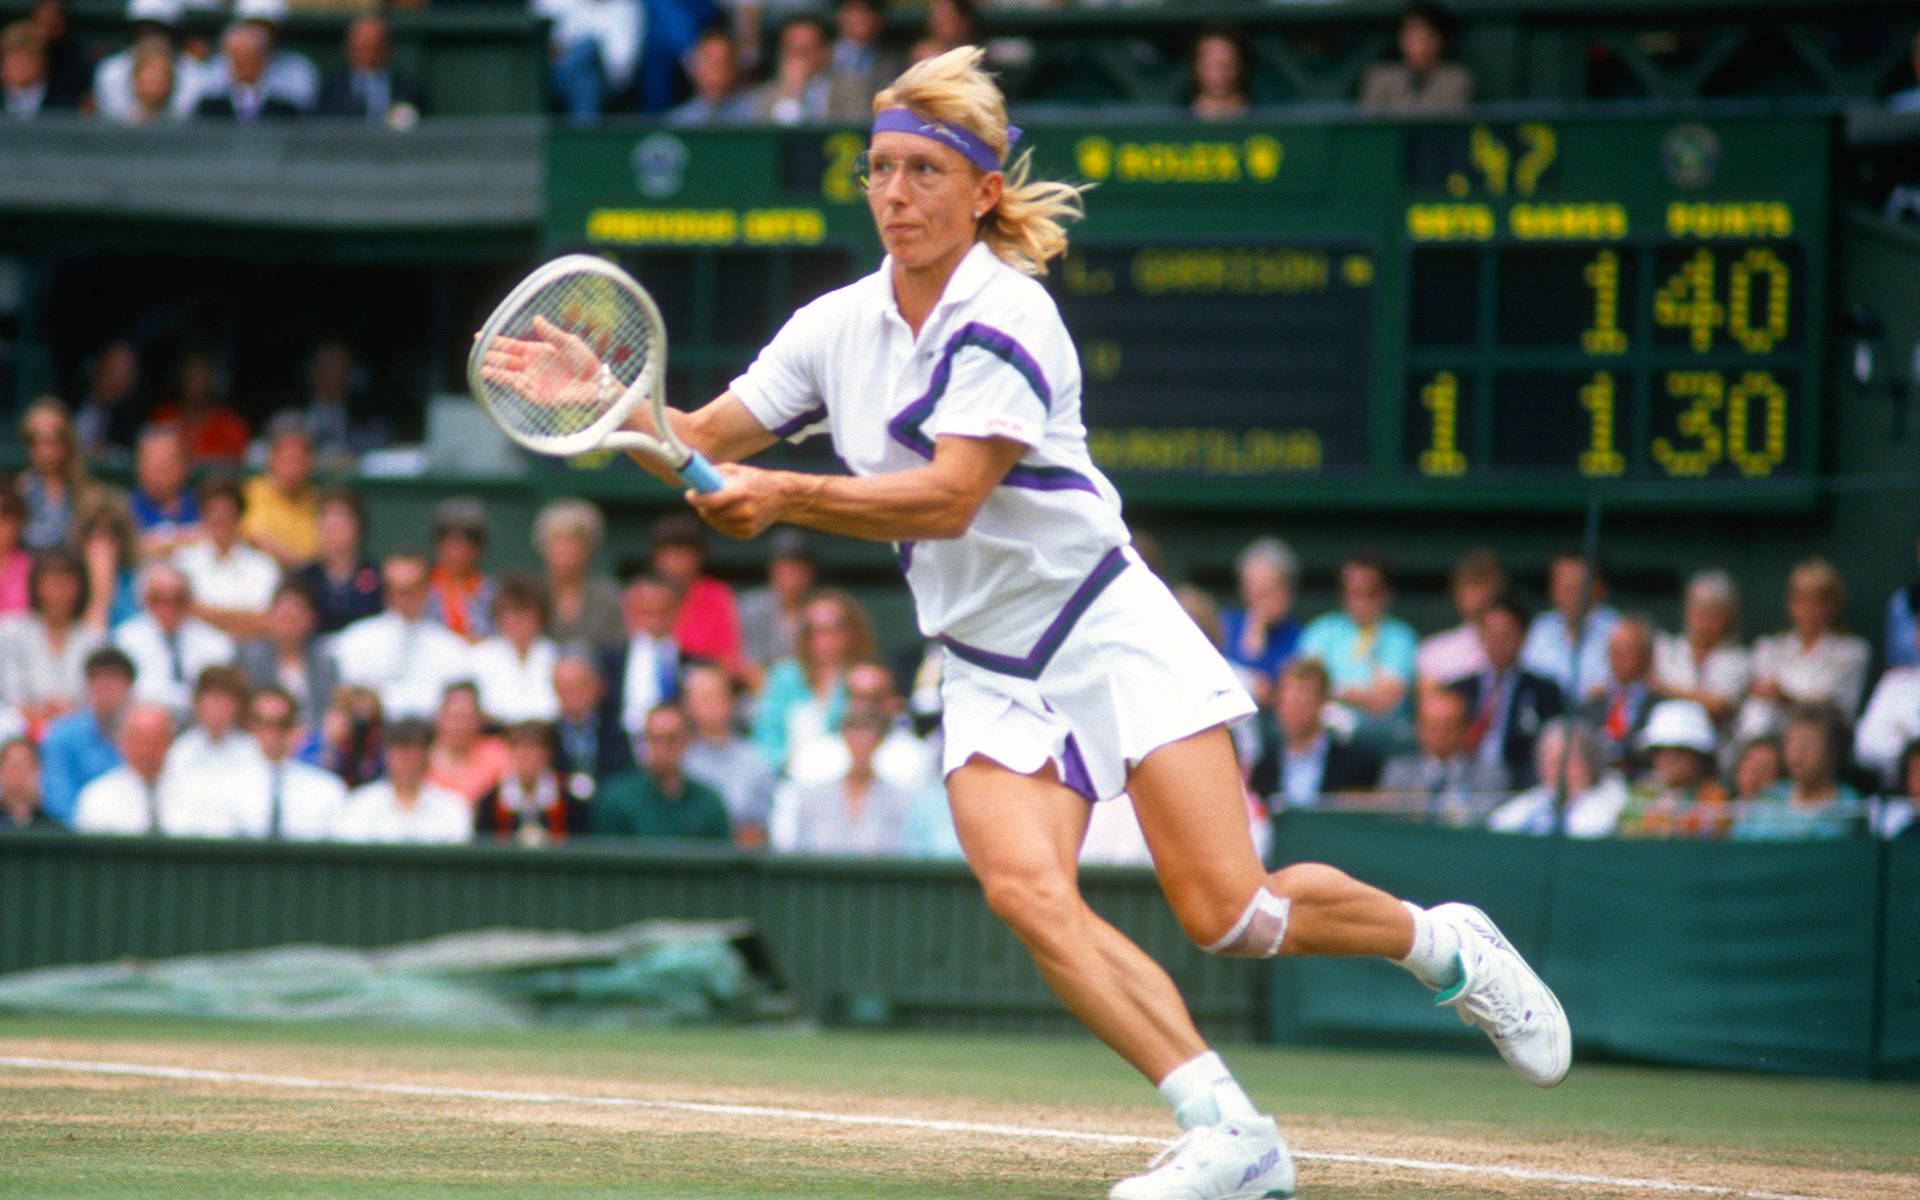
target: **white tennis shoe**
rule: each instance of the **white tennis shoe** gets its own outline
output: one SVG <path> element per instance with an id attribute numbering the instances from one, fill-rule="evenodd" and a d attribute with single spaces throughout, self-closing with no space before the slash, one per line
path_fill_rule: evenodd
<path id="1" fill-rule="evenodd" d="M 1569 1024 L 1557 998 L 1480 909 L 1466 904 L 1448 902 L 1430 910 L 1435 918 L 1446 922 L 1458 933 L 1463 980 L 1437 995 L 1436 1004 L 1454 1006 L 1463 1022 L 1479 1026 L 1490 1038 L 1504 1059 L 1526 1080 L 1541 1087 L 1553 1087 L 1567 1075 L 1571 1062 L 1571 1037 Z"/>
<path id="2" fill-rule="evenodd" d="M 1291 1155 L 1272 1117 L 1227 1118 L 1217 1123 L 1191 1128 L 1157 1155 L 1146 1171 L 1116 1183 L 1108 1193 L 1111 1200 L 1285 1200 L 1294 1194 L 1295 1170 Z"/>

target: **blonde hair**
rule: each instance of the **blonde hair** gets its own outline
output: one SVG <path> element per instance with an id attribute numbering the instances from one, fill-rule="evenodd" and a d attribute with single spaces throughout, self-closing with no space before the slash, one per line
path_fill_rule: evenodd
<path id="1" fill-rule="evenodd" d="M 874 97 L 873 112 L 903 106 L 926 118 L 964 128 L 981 138 L 1004 160 L 1008 150 L 1008 121 L 1003 94 L 980 65 L 984 51 L 978 47 L 964 45 L 914 64 Z M 1031 150 L 1021 152 L 1004 170 L 1005 183 L 999 203 L 980 219 L 979 236 L 996 256 L 1027 275 L 1044 276 L 1048 261 L 1065 253 L 1069 241 L 1062 221 L 1084 215 L 1081 196 L 1088 186 L 1030 179 Z"/>

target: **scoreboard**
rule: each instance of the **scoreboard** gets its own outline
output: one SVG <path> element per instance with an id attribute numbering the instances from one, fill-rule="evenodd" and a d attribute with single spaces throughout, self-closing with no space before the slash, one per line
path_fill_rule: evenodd
<path id="1" fill-rule="evenodd" d="M 1311 123 L 1032 124 L 1036 174 L 1093 184 L 1070 251 L 1048 280 L 1082 356 L 1090 448 L 1129 497 L 1169 505 L 1439 507 L 1572 506 L 1600 487 L 1626 504 L 1793 508 L 1815 503 L 1820 464 L 1833 125 L 1827 116 L 1695 110 L 1683 115 L 1545 115 L 1469 121 L 1384 121 L 1342 117 Z M 707 387 L 738 370 L 799 300 L 873 268 L 879 252 L 851 163 L 865 140 L 857 130 L 676 131 L 637 128 L 554 132 L 549 148 L 547 241 L 552 249 L 590 247 L 628 260 L 643 277 L 707 299 L 678 316 L 664 296 L 675 355 L 715 367 Z"/>

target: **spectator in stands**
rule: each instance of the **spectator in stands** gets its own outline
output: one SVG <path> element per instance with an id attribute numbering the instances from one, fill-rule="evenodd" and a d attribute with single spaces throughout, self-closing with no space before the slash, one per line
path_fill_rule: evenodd
<path id="1" fill-rule="evenodd" d="M 135 664 L 135 695 L 144 700 L 163 704 L 183 716 L 190 708 L 192 681 L 208 666 L 233 662 L 237 650 L 230 636 L 192 614 L 193 592 L 187 576 L 169 562 L 155 562 L 142 569 L 139 579 L 142 612 L 115 627 L 112 639 Z"/>
<path id="2" fill-rule="evenodd" d="M 1565 719 L 1556 718 L 1544 725 L 1535 744 L 1535 776 L 1540 782 L 1488 814 L 1487 827 L 1498 832 L 1553 833 L 1563 787 L 1565 796 L 1564 829 L 1569 836 L 1592 838 L 1612 835 L 1630 796 L 1624 775 L 1606 765 L 1602 745 L 1588 730 L 1573 731 Z"/>
<path id="3" fill-rule="evenodd" d="M 1654 706 L 1641 741 L 1652 762 L 1648 776 L 1632 788 L 1615 831 L 1624 836 L 1718 837 L 1725 834 L 1732 816 L 1727 791 L 1713 775 L 1718 746 L 1716 729 L 1706 707 L 1694 699 L 1668 699 Z"/>
<path id="4" fill-rule="evenodd" d="M 282 576 L 280 567 L 271 557 L 242 540 L 240 533 L 245 514 L 244 492 L 239 481 L 230 475 L 216 474 L 204 481 L 197 490 L 203 537 L 176 550 L 171 560 L 190 581 L 195 599 L 194 614 L 235 639 L 257 636 L 264 631 L 264 616 Z"/>
<path id="5" fill-rule="evenodd" d="M 124 652 L 113 646 L 101 646 L 90 653 L 85 662 L 85 703 L 50 722 L 42 742 L 43 805 L 54 818 L 69 825 L 73 820 L 79 793 L 88 784 L 122 762 L 117 740 L 119 727 L 132 695 L 134 665 Z"/>
<path id="6" fill-rule="evenodd" d="M 130 340 L 122 338 L 104 343 L 92 358 L 87 373 L 84 397 L 74 411 L 72 422 L 76 444 L 82 460 L 96 462 L 111 458 L 123 462 L 131 455 L 140 421 L 144 418 L 144 399 L 140 393 L 141 369 L 138 347 Z"/>
<path id="7" fill-rule="evenodd" d="M 27 453 L 27 465 L 14 480 L 14 488 L 27 505 L 27 522 L 21 539 L 29 549 L 40 550 L 69 543 L 74 516 L 109 490 L 95 479 L 78 450 L 71 419 L 64 403 L 50 395 L 30 403 L 20 418 L 19 431 Z"/>
<path id="8" fill-rule="evenodd" d="M 549 84 L 559 110 L 574 124 L 591 124 L 632 87 L 639 62 L 647 16 L 639 0 L 533 0 L 533 13 L 551 20 Z"/>
<path id="9" fill-rule="evenodd" d="M 874 766 L 875 754 L 892 723 L 885 713 L 863 706 L 850 706 L 838 732 L 846 748 L 848 764 L 842 776 L 808 784 L 791 780 L 777 792 L 769 827 L 771 847 L 778 852 L 896 856 L 903 854 L 912 794 L 883 779 Z"/>
<path id="10" fill-rule="evenodd" d="M 492 605 L 492 621 L 497 633 L 473 647 L 471 666 L 482 709 L 490 720 L 505 724 L 531 720 L 552 721 L 560 709 L 552 682 L 559 649 L 547 635 L 547 600 L 545 590 L 532 575 L 512 575 L 503 581 Z"/>
<path id="11" fill-rule="evenodd" d="M 383 711 L 389 720 L 412 716 L 425 717 L 437 711 L 448 684 L 470 677 L 469 644 L 428 615 L 431 592 L 428 562 L 417 551 L 403 550 L 389 554 L 381 567 L 384 612 L 354 622 L 338 633 L 333 647 L 343 684 L 372 687 L 379 693 Z"/>
<path id="12" fill-rule="evenodd" d="M 1748 740 L 1735 752 L 1730 773 L 1731 799 L 1735 805 L 1762 798 L 1767 791 L 1785 779 L 1784 751 L 1780 737 L 1776 734 L 1768 734 Z"/>
<path id="13" fill-rule="evenodd" d="M 1399 20 L 1397 38 L 1399 61 L 1371 66 L 1364 74 L 1359 99 L 1361 112 L 1373 114 L 1427 114 L 1464 111 L 1474 98 L 1475 80 L 1471 70 L 1448 59 L 1457 26 L 1452 14 L 1437 4 L 1416 3 L 1408 7 Z"/>
<path id="14" fill-rule="evenodd" d="M 323 635 L 335 634 L 354 622 L 380 613 L 383 607 L 382 572 L 363 553 L 365 517 L 358 495 L 346 487 L 323 489 L 316 501 L 316 556 L 313 562 L 293 573 L 292 579 L 306 588 L 315 601 L 319 621 L 318 632 Z"/>
<path id="15" fill-rule="evenodd" d="M 554 766 L 553 726 L 543 720 L 524 720 L 510 723 L 503 732 L 509 762 L 497 785 L 479 798 L 474 811 L 474 830 L 479 839 L 543 846 L 586 831 L 594 789 Z"/>
<path id="16" fill-rule="evenodd" d="M 85 661 L 106 639 L 105 631 L 87 625 L 82 618 L 88 601 L 86 573 L 77 557 L 62 548 L 38 552 L 30 578 L 30 609 L 0 617 L 0 704 L 14 710 L 36 737 L 43 733 L 49 721 L 79 706 L 85 698 Z"/>
<path id="17" fill-rule="evenodd" d="M 1553 680 L 1526 667 L 1519 659 L 1532 615 L 1510 594 L 1502 594 L 1489 603 L 1478 619 L 1483 651 L 1489 667 L 1454 684 L 1466 696 L 1472 712 L 1467 744 L 1484 762 L 1500 764 L 1513 788 L 1529 788 L 1534 782 L 1534 742 L 1546 722 L 1560 715 L 1565 706 L 1563 695 Z"/>
<path id="18" fill-rule="evenodd" d="M 203 89 L 195 102 L 193 112 L 196 117 L 232 121 L 243 124 L 297 117 L 303 109 L 293 97 L 275 90 L 268 77 L 272 51 L 272 36 L 256 23 L 244 22 L 232 26 L 221 36 L 222 55 L 202 81 Z"/>
<path id="19" fill-rule="evenodd" d="M 684 654 L 714 661 L 737 673 L 741 670 L 742 648 L 740 626 L 733 589 L 706 571 L 705 526 L 690 513 L 678 512 L 658 519 L 652 527 L 651 570 L 672 581 L 681 592 L 673 634 Z"/>
<path id="20" fill-rule="evenodd" d="M 725 841 L 732 837 L 725 801 L 715 789 L 685 773 L 684 760 L 691 733 L 686 713 L 671 701 L 648 713 L 644 722 L 645 765 L 607 780 L 595 797 L 590 831 L 599 835 L 651 838 L 699 839 Z"/>
<path id="21" fill-rule="evenodd" d="M 17 734 L 0 744 L 0 832 L 59 831 L 66 827 L 44 809 L 41 789 L 41 769 L 40 752 L 31 738 Z"/>
<path id="22" fill-rule="evenodd" d="M 1267 731 L 1260 756 L 1253 763 L 1248 784 L 1255 794 L 1263 797 L 1272 812 L 1291 807 L 1318 807 L 1328 795 L 1371 790 L 1379 780 L 1382 764 L 1377 754 L 1328 728 L 1323 717 L 1330 690 L 1330 680 L 1323 663 L 1312 657 L 1295 657 L 1280 668 L 1273 711 L 1277 723 Z"/>
<path id="23" fill-rule="evenodd" d="M 307 364 L 305 401 L 301 411 L 313 440 L 315 456 L 327 470 L 350 470 L 359 454 L 384 446 L 390 438 L 387 424 L 379 415 L 360 412 L 363 382 L 353 347 L 341 340 L 332 337 L 316 344 Z"/>
<path id="24" fill-rule="evenodd" d="M 715 26 L 704 29 L 686 57 L 685 68 L 694 93 L 667 112 L 664 119 L 671 126 L 720 126 L 747 123 L 756 119 L 752 96 L 743 86 L 738 50 L 731 34 L 724 28 Z"/>
<path id="25" fill-rule="evenodd" d="M 187 446 L 190 461 L 237 460 L 244 455 L 251 437 L 245 421 L 226 403 L 224 373 L 216 358 L 205 350 L 192 350 L 183 355 L 178 370 L 178 389 L 175 396 L 160 405 L 152 416 L 156 423 L 177 423 Z"/>
<path id="26" fill-rule="evenodd" d="M 319 549 L 318 518 L 319 490 L 313 481 L 315 454 L 313 440 L 300 413 L 284 410 L 269 421 L 266 429 L 267 455 L 265 472 L 246 481 L 243 493 L 244 517 L 239 528 L 240 537 L 271 558 L 281 570 L 296 571 L 314 561 Z"/>
<path id="27" fill-rule="evenodd" d="M 279 45 L 279 30 L 287 12 L 287 0 L 234 0 L 233 14 L 238 24 L 234 28 L 247 30 L 259 36 L 263 62 L 257 87 L 266 94 L 289 105 L 295 114 L 312 112 L 317 104 L 321 80 L 318 69 L 307 56 Z M 229 49 L 223 60 L 216 58 L 203 73 L 203 95 L 234 94 L 233 84 L 241 79 L 239 65 Z M 229 45 L 223 37 L 223 47 Z"/>
<path id="28" fill-rule="evenodd" d="M 981 40 L 978 30 L 977 6 L 974 0 L 929 0 L 926 6 L 924 36 L 909 57 L 915 62 L 961 46 L 979 44 Z"/>
<path id="29" fill-rule="evenodd" d="M 1920 663 L 1888 667 L 1877 682 L 1854 732 L 1854 757 L 1860 765 L 1876 773 L 1887 786 L 1894 787 L 1904 781 L 1898 773 L 1900 755 L 1906 745 L 1920 735 Z"/>
<path id="30" fill-rule="evenodd" d="M 301 755 L 337 776 L 349 789 L 371 781 L 384 772 L 384 743 L 386 723 L 378 692 L 370 687 L 347 685 L 337 689 L 311 747 L 303 747 Z"/>
<path id="31" fill-rule="evenodd" d="M 1237 28 L 1229 26 L 1210 26 L 1201 30 L 1193 46 L 1190 63 L 1191 91 L 1187 104 L 1188 113 L 1202 121 L 1245 117 L 1251 105 L 1251 57 L 1245 37 Z"/>
<path id="32" fill-rule="evenodd" d="M 1616 621 L 1607 641 L 1608 685 L 1605 692 L 1592 698 L 1579 709 L 1583 722 L 1594 729 L 1609 765 L 1622 767 L 1632 755 L 1640 732 L 1658 698 L 1650 686 L 1655 632 L 1650 619 L 1631 614 Z"/>
<path id="33" fill-rule="evenodd" d="M 1916 34 L 1911 45 L 1911 76 L 1916 80 L 1915 84 L 1892 94 L 1887 99 L 1886 106 L 1889 111 L 1902 113 L 1911 112 L 1920 112 L 1920 34 Z"/>
<path id="34" fill-rule="evenodd" d="M 295 754 L 303 728 L 299 706 L 293 694 L 274 684 L 254 690 L 247 712 L 246 726 L 251 734 L 266 777 L 264 784 L 265 807 L 264 836 L 314 842 L 331 836 L 346 803 L 347 789 L 340 778 L 328 771 L 300 760 Z"/>
<path id="35" fill-rule="evenodd" d="M 548 502 L 534 519 L 533 542 L 543 564 L 543 582 L 548 594 L 550 619 L 549 634 L 557 644 L 585 643 L 601 651 L 613 650 L 626 639 L 619 588 L 612 578 L 593 569 L 593 557 L 604 535 L 604 517 L 595 505 L 579 498 L 564 498 Z"/>
<path id="36" fill-rule="evenodd" d="M 1296 653 L 1318 657 L 1327 667 L 1334 686 L 1334 699 L 1356 719 L 1357 731 L 1373 741 L 1391 744 L 1403 735 L 1418 639 L 1410 625 L 1388 614 L 1392 594 L 1385 563 L 1368 553 L 1349 556 L 1339 570 L 1341 610 L 1316 617 L 1303 631 Z"/>
<path id="37" fill-rule="evenodd" d="M 67 0 L 33 0 L 27 20 L 41 36 L 48 63 L 48 97 L 53 106 L 63 110 L 77 110 L 83 107 L 90 93 L 94 68 L 92 57 L 73 35 Z"/>
<path id="38" fill-rule="evenodd" d="M 636 766 L 632 740 L 619 723 L 617 711 L 606 703 L 606 683 L 597 656 L 580 646 L 562 650 L 554 666 L 552 686 L 558 702 L 558 717 L 554 723 L 556 764 L 560 769 L 596 790 L 606 779 Z"/>
<path id="39" fill-rule="evenodd" d="M 33 560 L 32 552 L 24 546 L 22 539 L 28 517 L 25 500 L 13 490 L 0 489 L 0 615 L 24 611 L 30 606 L 30 578 Z"/>
<path id="40" fill-rule="evenodd" d="M 180 116 L 189 104 L 181 92 L 193 90 L 187 81 L 196 77 L 198 66 L 176 43 L 176 32 L 185 10 L 181 0 L 129 0 L 126 12 L 130 24 L 131 44 L 98 62 L 93 75 L 92 96 L 95 115 L 116 123 L 138 123 L 161 115 Z M 137 65 L 145 59 L 157 59 L 168 64 L 166 106 L 155 113 L 141 98 Z"/>
<path id="41" fill-rule="evenodd" d="M 1898 759 L 1895 784 L 1889 789 L 1886 797 L 1869 802 L 1872 809 L 1871 828 L 1878 837 L 1889 838 L 1905 835 L 1911 838 L 1920 828 L 1920 779 L 1920 739 L 1914 739 L 1904 747 Z"/>
<path id="42" fill-rule="evenodd" d="M 898 55 L 887 50 L 881 43 L 886 21 L 885 0 L 838 0 L 834 7 L 836 35 L 831 47 L 826 108 L 829 121 L 866 123 L 872 116 L 872 97 L 897 76 L 904 65 Z"/>
<path id="43" fill-rule="evenodd" d="M 1729 837 L 1754 840 L 1847 838 L 1865 832 L 1867 811 L 1862 795 L 1840 777 L 1850 737 L 1842 715 L 1828 704 L 1799 704 L 1790 709 L 1782 739 L 1786 777 L 1758 799 L 1744 802 L 1736 808 Z"/>
<path id="44" fill-rule="evenodd" d="M 455 497 L 442 502 L 435 510 L 432 532 L 435 556 L 430 575 L 431 593 L 428 616 L 472 643 L 492 634 L 491 608 L 498 589 L 497 582 L 482 569 L 481 562 L 490 531 L 482 502 L 469 497 Z"/>
<path id="45" fill-rule="evenodd" d="M 803 610 L 818 578 L 818 564 L 812 539 L 802 529 L 787 527 L 775 531 L 770 538 L 766 572 L 767 584 L 742 593 L 737 606 L 744 654 L 756 680 L 764 675 L 764 669 L 773 662 L 796 654 Z"/>
<path id="46" fill-rule="evenodd" d="M 339 684 L 339 669 L 329 646 L 316 636 L 318 617 L 311 595 L 299 584 L 288 580 L 276 587 L 264 619 L 262 635 L 240 643 L 235 661 L 255 688 L 277 687 L 296 698 L 296 715 L 303 726 L 317 729 Z"/>
<path id="47" fill-rule="evenodd" d="M 166 755 L 174 736 L 174 718 L 167 706 L 137 701 L 129 707 L 119 725 L 117 739 L 121 762 L 85 785 L 78 795 L 72 826 L 76 832 L 140 835 L 161 834 L 197 834 L 205 832 L 192 823 L 193 813 L 180 814 L 164 810 L 159 789 Z"/>
<path id="48" fill-rule="evenodd" d="M 160 782 L 162 808 L 178 813 L 196 812 L 195 824 L 224 836 L 266 836 L 268 825 L 266 779 L 259 748 L 242 726 L 252 694 L 246 675 L 234 666 L 221 665 L 204 668 L 194 683 L 191 722 L 174 740 L 167 753 Z"/>
<path id="49" fill-rule="evenodd" d="M 832 36 L 825 19 L 803 10 L 789 17 L 779 30 L 777 55 L 772 78 L 750 94 L 755 119 L 785 126 L 824 122 L 828 117 L 828 98 L 831 82 Z"/>
<path id="50" fill-rule="evenodd" d="M 120 496 L 105 496 L 80 514 L 73 535 L 88 581 L 89 602 L 82 619 L 93 628 L 105 631 L 140 612 L 135 582 L 137 570 L 137 537 L 131 512 Z"/>
<path id="51" fill-rule="evenodd" d="M 914 732 L 891 670 L 880 662 L 856 661 L 845 672 L 846 703 L 849 709 L 857 707 L 885 715 L 889 724 L 874 756 L 873 769 L 900 792 L 910 796 L 940 780 L 940 771 L 935 748 Z M 848 768 L 847 742 L 841 735 L 822 731 L 797 742 L 790 748 L 787 777 L 803 785 L 842 778 Z"/>
<path id="52" fill-rule="evenodd" d="M 1456 562 L 1450 574 L 1450 597 L 1461 623 L 1421 640 L 1416 653 L 1416 676 L 1423 687 L 1443 686 L 1486 669 L 1477 619 L 1494 597 L 1508 590 L 1509 578 L 1496 553 L 1482 546 L 1469 551 Z"/>
<path id="53" fill-rule="evenodd" d="M 785 771 L 792 747 L 824 732 L 837 732 L 846 703 L 845 676 L 852 663 L 875 659 L 876 649 L 869 615 L 856 599 L 838 588 L 820 589 L 806 605 L 799 650 L 795 657 L 778 661 L 768 671 L 753 717 L 753 738 L 775 771 Z"/>
<path id="54" fill-rule="evenodd" d="M 126 111 L 125 124 L 147 124 L 178 119 L 176 97 L 178 93 L 179 64 L 170 44 L 140 46 L 136 51 L 131 66 L 131 101 Z"/>
<path id="55" fill-rule="evenodd" d="M 331 835 L 341 841 L 430 844 L 464 843 L 472 839 L 472 808 L 465 798 L 430 781 L 427 776 L 428 749 L 433 730 L 423 718 L 409 717 L 394 721 L 385 731 L 385 776 L 353 789 Z"/>
<path id="56" fill-rule="evenodd" d="M 1737 589 L 1730 575 L 1716 568 L 1697 572 L 1688 582 L 1684 601 L 1682 633 L 1658 637 L 1655 645 L 1654 686 L 1663 696 L 1698 701 L 1719 727 L 1729 720 L 1747 692 L 1752 676 L 1751 657 L 1738 643 L 1739 601 Z"/>
<path id="57" fill-rule="evenodd" d="M 1865 639 L 1839 631 L 1845 603 L 1844 584 L 1837 570 L 1823 558 L 1810 558 L 1796 565 L 1789 576 L 1785 598 L 1791 628 L 1777 635 L 1757 638 L 1753 648 L 1753 683 L 1736 721 L 1735 734 L 1742 740 L 1781 729 L 1787 710 L 1800 705 L 1828 705 L 1849 725 L 1858 715 L 1866 683 L 1871 650 Z"/>
<path id="58" fill-rule="evenodd" d="M 1416 702 L 1415 734 L 1418 750 L 1387 758 L 1381 772 L 1378 791 L 1406 810 L 1425 814 L 1429 820 L 1456 826 L 1476 823 L 1509 789 L 1509 779 L 1501 763 L 1480 758 L 1469 748 L 1468 739 L 1472 710 L 1467 696 L 1457 688 L 1441 687 L 1424 692 Z"/>
<path id="59" fill-rule="evenodd" d="M 423 108 L 421 93 L 411 77 L 391 66 L 391 33 L 385 17 L 370 11 L 354 18 L 345 30 L 343 65 L 322 79 L 316 110 L 322 115 L 363 119 L 403 130 L 415 126 Z"/>
<path id="60" fill-rule="evenodd" d="M 169 557 L 179 548 L 202 537 L 198 499 L 190 487 L 191 455 L 184 433 L 177 424 L 155 424 L 142 429 L 136 445 L 134 465 L 134 486 L 130 495 L 130 505 L 138 533 L 138 555 L 143 562 Z"/>
<path id="61" fill-rule="evenodd" d="M 683 762 L 687 774 L 718 789 L 726 805 L 736 844 L 754 850 L 766 845 L 767 825 L 776 779 L 758 748 L 744 733 L 739 723 L 735 681 L 718 665 L 698 663 L 688 667 L 683 682 L 683 703 L 689 721 L 691 739 Z"/>
<path id="62" fill-rule="evenodd" d="M 510 760 L 505 741 L 490 731 L 475 685 L 465 680 L 447 685 L 433 721 L 433 736 L 428 757 L 428 777 L 436 784 L 461 796 L 470 807 L 498 783 Z"/>
<path id="63" fill-rule="evenodd" d="M 65 100 L 52 86 L 51 68 L 45 38 L 30 19 L 21 19 L 0 29 L 0 103 L 4 104 L 5 115 L 16 120 L 31 120 L 43 114 L 74 109 L 76 104 Z"/>
<path id="64" fill-rule="evenodd" d="M 1887 603 L 1883 650 L 1886 667 L 1913 665 L 1920 662 L 1920 578 L 1916 578 L 1913 582 L 1891 594 Z"/>
<path id="65" fill-rule="evenodd" d="M 615 691 L 613 706 L 629 736 L 639 738 L 647 715 L 655 706 L 678 698 L 684 656 L 673 631 L 681 594 L 675 584 L 661 575 L 642 572 L 631 579 L 621 593 L 623 617 L 629 634 L 624 645 L 609 658 L 607 677 Z"/>
<path id="66" fill-rule="evenodd" d="M 1302 623 L 1292 614 L 1298 563 L 1291 549 L 1277 538 L 1262 537 L 1242 548 L 1235 562 L 1240 605 L 1226 608 L 1220 614 L 1220 644 L 1224 654 L 1260 706 L 1270 706 L 1277 673 L 1293 654 L 1301 635 Z"/>
<path id="67" fill-rule="evenodd" d="M 1553 681 L 1570 704 L 1587 703 L 1611 688 L 1607 651 L 1610 635 L 1621 616 L 1605 603 L 1608 587 L 1603 573 L 1596 568 L 1589 577 L 1588 563 L 1582 554 L 1567 553 L 1556 556 L 1550 565 L 1547 590 L 1551 608 L 1537 615 L 1528 629 L 1520 662 L 1528 669 Z"/>

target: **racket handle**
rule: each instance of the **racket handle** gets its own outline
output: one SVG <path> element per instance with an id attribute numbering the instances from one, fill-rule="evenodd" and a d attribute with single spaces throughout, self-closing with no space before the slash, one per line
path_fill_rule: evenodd
<path id="1" fill-rule="evenodd" d="M 722 489 L 725 485 L 725 480 L 708 459 L 698 452 L 694 450 L 686 463 L 679 468 L 678 472 L 686 483 L 697 491 L 710 492 Z"/>

